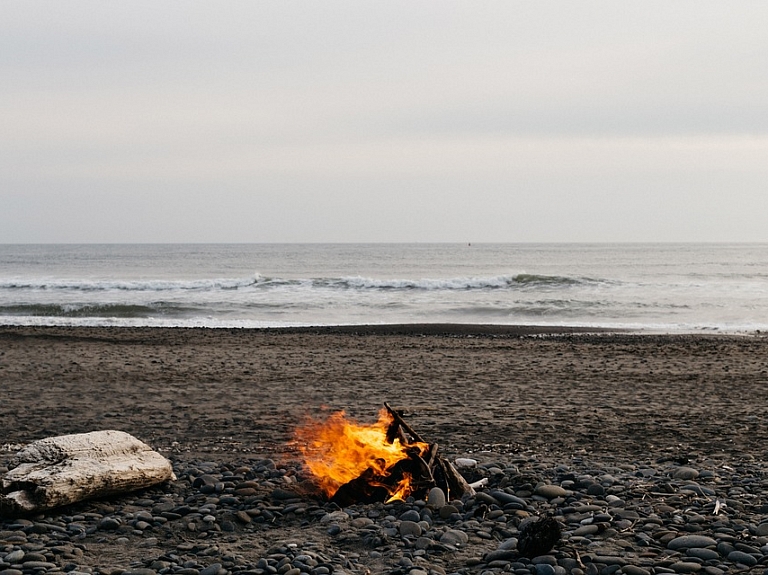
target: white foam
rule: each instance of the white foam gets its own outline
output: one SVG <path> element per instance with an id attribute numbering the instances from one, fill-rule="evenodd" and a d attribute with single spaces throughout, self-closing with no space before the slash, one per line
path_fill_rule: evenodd
<path id="1" fill-rule="evenodd" d="M 0 281 L 0 290 L 69 291 L 95 292 L 100 291 L 181 291 L 192 290 L 199 291 L 225 289 L 234 289 L 251 286 L 259 282 L 259 276 L 252 278 L 225 278 L 182 280 L 138 280 L 84 279 L 9 279 Z"/>

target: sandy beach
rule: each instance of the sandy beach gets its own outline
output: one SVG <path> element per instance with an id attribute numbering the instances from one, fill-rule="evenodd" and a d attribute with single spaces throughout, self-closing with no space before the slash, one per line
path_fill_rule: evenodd
<path id="1" fill-rule="evenodd" d="M 546 335 L 547 329 L 452 326 L 397 326 L 282 330 L 0 328 L 0 376 L 2 384 L 0 435 L 5 443 L 23 443 L 46 436 L 108 428 L 122 429 L 161 449 L 174 448 L 195 457 L 235 457 L 284 453 L 293 428 L 304 415 L 342 409 L 359 420 L 372 420 L 385 400 L 412 413 L 415 423 L 433 439 L 456 453 L 485 450 L 501 453 L 601 454 L 630 459 L 682 453 L 766 455 L 768 431 L 763 424 L 763 410 L 768 400 L 768 340 L 759 337 L 673 336 L 614 334 Z"/>
<path id="2" fill-rule="evenodd" d="M 420 326 L 416 325 L 258 330 L 115 328 L 1 327 L 0 341 L 0 466 L 22 444 L 48 436 L 113 428 L 131 433 L 166 456 L 181 470 L 205 462 L 243 469 L 265 459 L 280 463 L 297 459 L 291 432 L 304 418 L 342 409 L 360 421 L 373 421 L 384 401 L 406 411 L 411 424 L 450 457 L 473 457 L 480 461 L 534 461 L 555 466 L 587 461 L 629 470 L 672 462 L 733 469 L 745 463 L 760 465 L 768 458 L 768 431 L 763 413 L 768 402 L 768 339 L 760 336 L 660 335 L 488 326 Z M 121 572 L 150 556 L 166 558 L 166 572 L 177 572 L 168 556 L 194 547 L 177 547 L 204 534 L 189 531 L 176 536 L 154 533 L 153 546 L 115 549 L 111 539 L 90 534 L 82 540 L 81 563 L 106 572 Z M 307 519 L 274 531 L 238 529 L 221 535 L 250 562 L 250 572 L 269 547 L 308 529 Z M 489 551 L 488 542 L 479 540 L 479 548 L 441 557 L 444 572 L 472 568 L 472 557 Z M 355 560 L 375 572 L 400 572 L 381 553 Z M 14 549 L 6 534 L 24 529 L 3 518 L 6 549 Z M 135 529 L 123 536 L 140 540 L 151 535 Z M 179 480 L 184 489 L 190 489 L 194 473 L 187 482 Z"/>

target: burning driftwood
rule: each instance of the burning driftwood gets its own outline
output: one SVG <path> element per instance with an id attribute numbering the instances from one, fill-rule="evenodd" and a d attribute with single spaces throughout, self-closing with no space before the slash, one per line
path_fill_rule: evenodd
<path id="1" fill-rule="evenodd" d="M 346 419 L 343 412 L 335 413 L 325 422 L 310 422 L 296 431 L 305 462 L 321 491 L 332 501 L 342 505 L 403 500 L 407 497 L 425 498 L 431 488 L 440 487 L 448 499 L 456 499 L 475 492 L 450 462 L 439 455 L 437 444 L 425 442 L 403 419 L 402 412 L 392 409 L 386 402 L 375 424 L 361 425 Z"/>
<path id="2" fill-rule="evenodd" d="M 12 469 L 0 479 L 0 515 L 15 516 L 37 512 L 91 498 L 127 492 L 147 487 L 169 480 L 175 479 L 170 462 L 141 441 L 125 432 L 110 430 L 46 438 L 33 442 L 15 456 Z"/>

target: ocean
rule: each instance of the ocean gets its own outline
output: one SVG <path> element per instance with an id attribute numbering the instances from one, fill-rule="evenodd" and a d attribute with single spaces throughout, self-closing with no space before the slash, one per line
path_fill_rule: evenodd
<path id="1" fill-rule="evenodd" d="M 271 327 L 408 323 L 458 323 L 601 327 L 671 332 L 745 333 L 768 330 L 768 244 L 248 244 L 14 245 L 0 245 L 0 325 Z"/>

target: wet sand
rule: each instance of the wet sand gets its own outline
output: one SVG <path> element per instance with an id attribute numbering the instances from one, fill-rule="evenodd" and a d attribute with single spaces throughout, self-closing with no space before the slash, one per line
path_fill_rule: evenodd
<path id="1" fill-rule="evenodd" d="M 416 325 L 272 330 L 216 330 L 212 329 L 0 327 L 0 443 L 24 443 L 47 436 L 112 428 L 130 432 L 162 452 L 217 459 L 290 453 L 291 430 L 304 416 L 341 409 L 361 421 L 373 421 L 384 400 L 411 413 L 413 425 L 448 452 L 543 453 L 554 455 L 601 454 L 628 460 L 674 453 L 748 453 L 764 458 L 768 450 L 768 432 L 763 413 L 768 401 L 768 339 L 757 336 L 650 335 L 570 332 L 559 336 L 546 329 L 487 326 L 420 326 Z"/>

